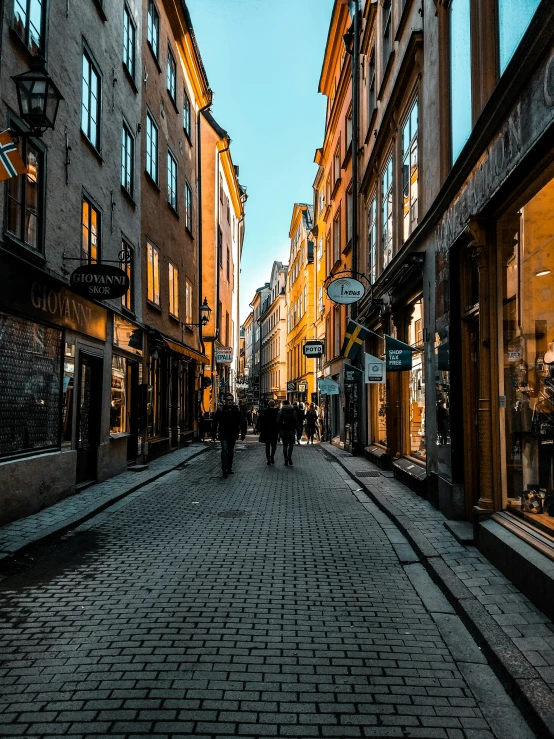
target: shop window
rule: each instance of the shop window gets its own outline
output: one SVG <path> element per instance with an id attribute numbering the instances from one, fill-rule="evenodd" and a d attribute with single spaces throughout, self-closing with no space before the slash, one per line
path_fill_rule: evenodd
<path id="1" fill-rule="evenodd" d="M 509 62 L 529 25 L 535 12 L 540 4 L 540 0 L 498 0 L 499 49 L 500 75 L 504 72 Z"/>
<path id="2" fill-rule="evenodd" d="M 157 248 L 148 242 L 147 247 L 147 297 L 148 301 L 158 306 L 160 305 L 159 280 L 159 253 Z"/>
<path id="3" fill-rule="evenodd" d="M 127 384 L 127 361 L 124 357 L 113 354 L 112 359 L 111 388 L 110 417 L 110 434 L 128 432 Z"/>
<path id="4" fill-rule="evenodd" d="M 75 363 L 75 344 L 70 344 L 66 342 L 64 350 L 63 367 L 62 408 L 62 433 L 61 435 L 62 447 L 71 448 L 73 421 L 74 393 Z"/>
<path id="5" fill-rule="evenodd" d="M 45 16 L 46 12 L 46 0 L 14 0 L 13 5 L 13 28 L 15 32 L 27 47 L 33 56 L 45 56 L 44 41 Z"/>
<path id="6" fill-rule="evenodd" d="M 169 314 L 178 319 L 179 315 L 179 280 L 178 269 L 173 264 L 169 263 Z"/>
<path id="7" fill-rule="evenodd" d="M 417 98 L 403 126 L 402 147 L 403 164 L 402 169 L 403 191 L 403 238 L 405 242 L 418 223 L 418 103 Z"/>
<path id="8" fill-rule="evenodd" d="M 44 190 L 44 177 L 43 164 L 44 160 L 42 152 L 27 139 L 21 138 L 17 146 L 20 154 L 27 167 L 27 173 L 19 176 L 10 178 L 7 183 L 7 231 L 29 247 L 38 251 L 42 251 L 42 227 L 43 219 L 42 214 Z"/>
<path id="9" fill-rule="evenodd" d="M 449 9 L 450 41 L 450 97 L 452 162 L 455 162 L 472 131 L 472 100 L 471 55 L 470 10 L 470 0 L 453 0 Z"/>
<path id="10" fill-rule="evenodd" d="M 424 460 L 426 456 L 425 429 L 425 382 L 423 358 L 423 351 L 415 351 L 412 356 L 412 370 L 407 374 L 409 385 L 409 444 L 408 455 Z M 408 344 L 419 349 L 423 349 L 423 300 L 418 300 L 413 307 L 413 313 L 408 328 Z"/>
<path id="11" fill-rule="evenodd" d="M 94 147 L 98 150 L 100 149 L 100 129 L 101 91 L 101 80 L 99 71 L 88 52 L 84 51 L 82 61 L 82 92 L 81 115 L 81 130 Z"/>
<path id="12" fill-rule="evenodd" d="M 377 277 L 377 200 L 375 194 L 370 203 L 368 210 L 368 241 L 369 271 L 371 285 L 375 282 Z"/>
<path id="13" fill-rule="evenodd" d="M 500 223 L 499 233 L 502 246 L 503 293 L 503 392 L 505 399 L 503 430 L 505 453 L 505 471 L 506 503 L 509 509 L 545 527 L 550 531 L 554 530 L 554 293 L 552 289 L 552 277 L 554 273 L 554 179 L 525 204 L 517 214 Z"/>
<path id="14" fill-rule="evenodd" d="M 62 385 L 61 375 L 62 365 L 62 331 L 0 312 L 0 386 L 2 390 L 0 402 L 0 457 L 60 447 L 60 387 L 68 388 L 69 380 Z"/>
<path id="15" fill-rule="evenodd" d="M 159 14 L 153 0 L 149 0 L 148 5 L 147 30 L 147 41 L 155 58 L 158 59 L 159 49 Z"/>
<path id="16" fill-rule="evenodd" d="M 90 200 L 85 197 L 82 201 L 82 239 L 81 258 L 85 261 L 91 264 L 96 263 L 100 261 L 100 238 L 101 218 L 100 211 L 94 206 Z"/>
<path id="17" fill-rule="evenodd" d="M 394 227 L 393 214 L 393 157 L 391 156 L 382 174 L 381 189 L 382 230 L 383 270 L 387 267 L 392 258 L 393 252 L 393 233 Z"/>

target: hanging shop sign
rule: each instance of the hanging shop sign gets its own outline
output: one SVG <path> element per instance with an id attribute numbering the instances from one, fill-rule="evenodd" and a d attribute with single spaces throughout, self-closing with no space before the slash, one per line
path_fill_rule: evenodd
<path id="1" fill-rule="evenodd" d="M 287 382 L 287 390 L 288 392 L 292 392 L 296 391 L 296 383 L 291 381 L 292 382 Z"/>
<path id="2" fill-rule="evenodd" d="M 344 380 L 345 384 L 354 384 L 359 382 L 363 379 L 364 373 L 359 369 L 345 363 L 344 368 Z"/>
<path id="3" fill-rule="evenodd" d="M 417 350 L 404 342 L 389 336 L 385 335 L 386 368 L 387 372 L 396 371 L 412 370 L 412 358 L 413 352 Z"/>
<path id="4" fill-rule="evenodd" d="M 385 383 L 386 375 L 385 362 L 365 352 L 365 384 L 381 384 Z"/>
<path id="5" fill-rule="evenodd" d="M 122 297 L 129 289 L 129 277 L 123 270 L 116 266 L 104 264 L 88 264 L 76 268 L 70 276 L 71 289 L 78 294 L 89 299 L 108 300 Z"/>
<path id="6" fill-rule="evenodd" d="M 311 357 L 316 358 L 324 355 L 324 345 L 323 341 L 310 340 L 305 342 L 303 346 L 303 354 L 307 357 Z"/>
<path id="7" fill-rule="evenodd" d="M 231 364 L 233 360 L 233 351 L 232 347 L 215 347 L 215 358 L 216 364 Z"/>
<path id="8" fill-rule="evenodd" d="M 305 382 L 300 382 L 298 385 L 298 391 L 299 393 L 303 393 L 307 392 L 307 383 Z"/>
<path id="9" fill-rule="evenodd" d="M 352 304 L 358 302 L 364 295 L 366 290 L 364 285 L 358 280 L 354 278 L 340 277 L 331 281 L 327 286 L 327 294 L 330 300 L 338 304 Z"/>
<path id="10" fill-rule="evenodd" d="M 321 395 L 339 395 L 339 387 L 337 382 L 333 380 L 327 379 L 318 378 L 319 390 Z"/>

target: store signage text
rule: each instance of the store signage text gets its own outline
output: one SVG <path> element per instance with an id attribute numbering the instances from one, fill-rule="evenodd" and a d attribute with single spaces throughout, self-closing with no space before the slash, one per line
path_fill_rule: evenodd
<path id="1" fill-rule="evenodd" d="M 339 387 L 337 382 L 333 380 L 329 379 L 325 379 L 319 378 L 318 381 L 320 394 L 325 395 L 339 395 Z"/>
<path id="2" fill-rule="evenodd" d="M 75 269 L 70 276 L 71 289 L 86 298 L 104 300 L 122 297 L 129 289 L 129 278 L 123 270 L 115 266 L 103 264 L 88 264 Z"/>
<path id="3" fill-rule="evenodd" d="M 63 288 L 55 289 L 35 281 L 31 284 L 30 299 L 30 304 L 35 311 L 45 314 L 42 319 L 50 321 L 103 340 L 106 338 L 106 315 L 105 310 L 94 305 L 77 300 L 71 293 Z"/>
<path id="4" fill-rule="evenodd" d="M 216 363 L 232 363 L 233 359 L 233 352 L 232 347 L 222 347 L 215 349 L 215 357 Z"/>
<path id="5" fill-rule="evenodd" d="M 381 384 L 385 382 L 386 375 L 385 362 L 365 352 L 365 384 Z"/>
<path id="6" fill-rule="evenodd" d="M 342 278 L 342 277 L 331 281 L 327 287 L 327 294 L 330 300 L 339 304 L 352 304 L 357 302 L 365 295 L 365 287 L 360 281 L 352 278 Z"/>
<path id="7" fill-rule="evenodd" d="M 305 356 L 310 357 L 318 357 L 323 356 L 324 352 L 324 343 L 321 341 L 307 341 L 303 346 L 303 352 Z"/>

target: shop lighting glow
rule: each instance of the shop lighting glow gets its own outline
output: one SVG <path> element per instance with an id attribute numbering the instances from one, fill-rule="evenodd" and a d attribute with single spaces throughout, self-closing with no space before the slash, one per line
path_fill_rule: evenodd
<path id="1" fill-rule="evenodd" d="M 537 272 L 536 275 L 537 277 L 542 276 L 544 276 L 550 274 L 551 270 L 548 269 Z"/>

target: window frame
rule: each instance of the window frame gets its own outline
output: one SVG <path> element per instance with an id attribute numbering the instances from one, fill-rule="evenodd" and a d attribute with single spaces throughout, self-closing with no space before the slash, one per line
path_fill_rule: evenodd
<path id="1" fill-rule="evenodd" d="M 121 186 L 126 193 L 133 199 L 134 193 L 135 167 L 135 138 L 130 127 L 124 119 L 122 123 L 121 162 Z M 130 181 L 130 189 L 124 182 L 124 174 L 127 170 L 126 164 L 128 159 L 130 159 L 130 173 L 129 177 Z M 130 142 L 131 149 L 130 154 L 127 150 L 126 141 Z M 124 142 L 124 136 L 126 139 Z"/>
<path id="2" fill-rule="evenodd" d="M 385 160 L 386 163 L 380 173 L 381 195 L 381 255 L 382 271 L 384 271 L 393 258 L 395 251 L 395 242 L 394 236 L 395 222 L 394 185 L 394 154 L 391 150 Z M 390 221 L 390 239 L 386 238 L 385 234 L 387 230 Z M 385 191 L 385 175 L 391 179 Z M 386 258 L 386 250 L 390 241 L 390 255 Z M 385 202 L 387 205 L 387 216 L 385 219 Z"/>
<path id="3" fill-rule="evenodd" d="M 382 41 L 383 77 L 384 77 L 387 69 L 388 63 L 390 59 L 393 47 L 393 5 L 392 0 L 383 0 L 382 9 L 382 28 L 381 26 Z M 388 8 L 388 15 L 384 15 L 387 13 Z"/>
<path id="4" fill-rule="evenodd" d="M 190 144 L 192 145 L 192 106 L 190 98 L 187 92 L 186 88 L 183 88 L 183 129 L 188 139 Z"/>
<path id="5" fill-rule="evenodd" d="M 378 242 L 379 238 L 378 221 L 378 213 L 377 202 L 378 198 L 377 189 L 375 187 L 369 200 L 369 206 L 367 211 L 368 215 L 368 272 L 370 279 L 370 283 L 374 284 L 378 275 Z"/>
<path id="6" fill-rule="evenodd" d="M 135 310 L 134 305 L 135 301 L 134 278 L 134 264 L 135 252 L 134 248 L 126 238 L 122 236 L 121 243 L 121 249 L 122 253 L 130 252 L 130 260 L 122 260 L 120 263 L 120 267 L 129 278 L 129 288 L 121 298 L 121 307 L 130 313 L 134 314 Z"/>
<path id="7" fill-rule="evenodd" d="M 102 128 L 101 124 L 102 118 L 102 89 L 103 77 L 100 68 L 96 62 L 90 49 L 86 43 L 83 43 L 82 54 L 81 87 L 81 131 L 85 138 L 98 153 L 101 153 L 102 135 Z M 90 73 L 94 72 L 98 80 L 98 95 L 96 103 L 97 120 L 96 118 L 97 141 L 94 141 L 90 136 L 89 132 L 83 128 L 84 94 L 83 90 L 85 79 L 85 71 L 84 64 L 86 58 L 90 68 Z M 90 84 L 90 74 L 87 82 L 87 86 L 89 90 L 89 98 L 88 102 L 89 106 L 91 101 Z M 87 127 L 90 131 L 90 123 L 91 119 L 90 112 L 88 108 L 88 125 Z"/>
<path id="8" fill-rule="evenodd" d="M 167 201 L 169 206 L 177 213 L 179 212 L 178 207 L 178 163 L 176 158 L 168 147 L 167 152 Z"/>
<path id="9" fill-rule="evenodd" d="M 36 248 L 24 239 L 25 230 L 26 214 L 29 210 L 27 206 L 27 195 L 26 180 L 28 180 L 28 174 L 21 175 L 6 181 L 4 206 L 4 221 L 3 228 L 6 238 L 15 242 L 37 255 L 44 256 L 45 250 L 46 183 L 46 152 L 43 144 L 39 140 L 29 137 L 20 137 L 17 148 L 24 163 L 28 162 L 28 145 L 32 146 L 37 154 L 39 170 L 39 175 L 37 179 L 38 193 L 36 214 L 37 226 L 37 244 Z M 9 229 L 9 209 L 10 199 L 16 200 L 10 194 L 10 187 L 17 185 L 20 189 L 21 201 L 16 201 L 21 209 L 19 217 L 19 229 L 17 234 Z M 19 125 L 18 119 L 10 117 L 10 124 Z"/>
<path id="10" fill-rule="evenodd" d="M 10 26 L 14 33 L 25 46 L 32 56 L 45 60 L 47 55 L 47 25 L 46 21 L 48 6 L 48 0 L 41 0 L 41 28 L 39 29 L 40 43 L 33 48 L 30 31 L 31 21 L 31 4 L 36 0 L 12 0 Z M 22 27 L 22 34 L 18 28 L 16 17 L 16 3 L 21 6 L 25 5 L 26 20 Z M 36 53 L 33 49 L 36 48 Z"/>
<path id="11" fill-rule="evenodd" d="M 194 323 L 193 316 L 193 289 L 192 282 L 185 276 L 185 324 L 190 326 Z"/>
<path id="12" fill-rule="evenodd" d="M 175 56 L 172 51 L 170 43 L 168 42 L 166 66 L 166 89 L 170 98 L 175 106 L 176 105 L 177 97 L 177 65 Z"/>
<path id="13" fill-rule="evenodd" d="M 125 1 L 123 8 L 123 47 L 122 62 L 126 71 L 134 83 L 136 68 L 136 26 L 129 7 Z M 125 43 L 125 39 L 127 27 L 132 30 L 132 49 L 131 64 L 129 67 L 128 54 L 125 53 L 128 49 Z M 128 22 L 126 28 L 126 20 Z"/>
<path id="14" fill-rule="evenodd" d="M 420 112 L 418 94 L 416 93 L 409 104 L 407 113 L 401 126 L 402 181 L 402 243 L 405 243 L 417 226 L 419 214 L 419 170 L 420 172 L 419 159 L 420 154 L 419 143 L 420 123 L 419 116 Z M 415 149 L 416 156 L 416 168 L 417 172 L 416 187 L 417 196 L 415 200 L 415 218 L 413 218 L 412 197 L 412 183 L 411 179 L 412 167 L 412 155 Z M 410 126 L 410 137 L 407 150 L 404 149 L 405 141 L 403 136 L 407 126 Z M 408 201 L 409 205 L 407 215 L 405 212 L 405 193 L 406 183 L 408 186 Z M 416 109 L 416 124 L 415 133 L 411 130 L 412 126 L 412 114 Z M 408 158 L 408 171 L 409 173 L 408 182 L 405 181 L 405 162 Z M 408 219 L 408 228 L 406 233 L 406 216 Z"/>
<path id="15" fill-rule="evenodd" d="M 333 235 L 332 240 L 333 258 L 332 265 L 329 265 L 330 269 L 341 257 L 341 206 L 337 210 L 333 219 Z"/>
<path id="16" fill-rule="evenodd" d="M 160 34 L 160 15 L 154 0 L 149 0 L 147 11 L 147 20 L 146 27 L 147 43 L 155 60 L 159 64 Z M 151 28 L 155 28 L 156 34 L 156 50 L 150 39 L 150 32 Z M 152 9 L 155 14 L 150 14 Z"/>
<path id="17" fill-rule="evenodd" d="M 146 112 L 145 133 L 145 171 L 155 185 L 159 187 L 159 128 L 155 118 L 149 109 L 147 108 Z M 153 148 L 148 146 L 148 140 L 149 132 L 148 128 L 149 120 L 151 121 L 151 127 L 156 133 L 155 145 L 156 153 L 155 159 L 152 158 L 150 149 Z M 149 171 L 148 166 L 149 159 L 155 163 L 155 178 L 151 171 Z"/>
<path id="18" fill-rule="evenodd" d="M 147 265 L 147 302 L 160 310 L 160 295 L 159 250 L 157 246 L 147 238 L 147 247 L 146 251 Z"/>
<path id="19" fill-rule="evenodd" d="M 189 183 L 187 179 L 185 179 L 185 227 L 191 236 L 193 235 L 193 195 L 192 188 Z"/>
<path id="20" fill-rule="evenodd" d="M 168 267 L 168 297 L 169 315 L 179 321 L 179 269 L 169 260 Z"/>
<path id="21" fill-rule="evenodd" d="M 84 191 L 81 199 L 81 246 L 80 250 L 81 256 L 81 261 L 90 264 L 102 264 L 102 211 L 95 201 Z M 97 234 L 96 257 L 92 258 L 91 249 L 92 239 L 89 237 L 92 232 L 92 210 L 97 214 Z M 84 208 L 85 202 L 89 207 L 89 215 L 87 227 L 89 232 L 88 247 L 87 253 L 83 248 L 84 224 Z"/>

